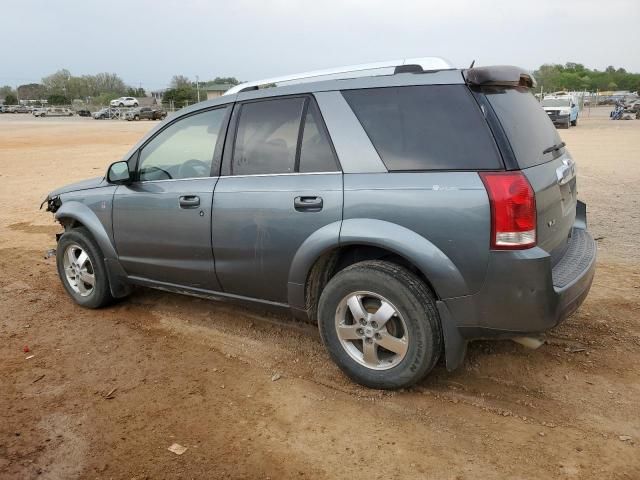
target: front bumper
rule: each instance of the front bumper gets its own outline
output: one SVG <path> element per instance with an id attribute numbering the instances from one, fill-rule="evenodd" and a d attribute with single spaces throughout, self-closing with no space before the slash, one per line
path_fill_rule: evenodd
<path id="1" fill-rule="evenodd" d="M 567 124 L 570 120 L 570 116 L 569 114 L 561 115 L 551 115 L 550 113 L 549 117 L 555 126 L 560 125 L 562 126 Z"/>
<path id="2" fill-rule="evenodd" d="M 487 337 L 509 337 L 542 332 L 554 327 L 571 315 L 582 303 L 590 290 L 596 267 L 596 243 L 586 229 L 586 222 L 577 216 L 567 249 L 563 257 L 552 267 L 550 254 L 538 247 L 520 251 L 491 252 L 485 282 L 480 291 L 473 295 L 443 300 L 463 337 L 468 339 Z"/>

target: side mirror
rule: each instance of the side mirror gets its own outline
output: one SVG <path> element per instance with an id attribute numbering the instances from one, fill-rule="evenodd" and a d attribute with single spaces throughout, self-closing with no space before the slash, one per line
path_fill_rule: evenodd
<path id="1" fill-rule="evenodd" d="M 131 183 L 132 179 L 130 174 L 128 162 L 124 161 L 119 161 L 110 165 L 107 174 L 107 182 L 114 184 L 119 184 L 123 185 Z"/>

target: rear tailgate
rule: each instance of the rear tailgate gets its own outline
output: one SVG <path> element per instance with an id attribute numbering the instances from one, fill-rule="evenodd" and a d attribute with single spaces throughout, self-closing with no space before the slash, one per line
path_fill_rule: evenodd
<path id="1" fill-rule="evenodd" d="M 575 165 L 547 114 L 526 87 L 487 87 L 482 90 L 499 120 L 510 145 L 518 166 L 528 179 L 535 193 L 537 214 L 537 245 L 551 254 L 553 264 L 562 256 L 568 244 L 576 214 L 576 188 Z"/>
<path id="2" fill-rule="evenodd" d="M 575 220 L 577 199 L 575 169 L 571 167 L 573 162 L 567 151 L 562 156 L 546 163 L 522 170 L 535 192 L 536 197 L 538 246 L 551 254 L 555 262 L 564 252 Z M 562 177 L 564 171 L 573 171 Z"/>

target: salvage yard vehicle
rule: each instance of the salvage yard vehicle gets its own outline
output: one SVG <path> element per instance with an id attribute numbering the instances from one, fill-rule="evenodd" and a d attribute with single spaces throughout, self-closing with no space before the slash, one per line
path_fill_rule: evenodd
<path id="1" fill-rule="evenodd" d="M 51 107 L 49 108 L 43 108 L 37 109 L 32 112 L 35 117 L 58 117 L 62 116 L 69 117 L 75 115 L 72 109 L 61 107 Z"/>
<path id="2" fill-rule="evenodd" d="M 132 97 L 120 97 L 116 99 L 115 99 L 110 102 L 110 106 L 115 107 L 138 107 L 139 104 L 136 98 Z"/>
<path id="3" fill-rule="evenodd" d="M 574 98 L 570 95 L 555 95 L 551 96 L 545 96 L 541 103 L 544 110 L 555 125 L 568 129 L 571 126 L 577 126 L 579 112 L 579 108 Z"/>
<path id="4" fill-rule="evenodd" d="M 56 249 L 57 271 L 71 299 L 86 308 L 99 308 L 127 295 L 135 285 L 291 311 L 295 316 L 318 324 L 322 340 L 336 364 L 354 381 L 373 388 L 390 389 L 411 385 L 423 378 L 442 356 L 449 371 L 460 366 L 470 339 L 519 337 L 546 331 L 572 314 L 587 296 L 595 271 L 596 245 L 587 229 L 586 205 L 577 200 L 576 165 L 549 118 L 529 91 L 536 82 L 524 69 L 506 66 L 456 69 L 438 57 L 337 68 L 241 84 L 216 99 L 190 106 L 152 130 L 101 177 L 59 188 L 46 196 L 47 208 L 64 227 Z"/>
<path id="5" fill-rule="evenodd" d="M 137 107 L 125 113 L 125 119 L 129 121 L 133 120 L 135 121 L 143 119 L 154 120 L 163 120 L 167 116 L 167 112 L 163 110 L 149 107 Z"/>
<path id="6" fill-rule="evenodd" d="M 93 118 L 98 120 L 111 118 L 111 109 L 106 107 L 105 107 L 93 113 L 92 116 Z"/>

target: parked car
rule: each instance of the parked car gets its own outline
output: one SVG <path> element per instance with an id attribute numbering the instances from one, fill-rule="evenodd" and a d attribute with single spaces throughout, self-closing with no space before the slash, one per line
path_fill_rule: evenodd
<path id="1" fill-rule="evenodd" d="M 564 128 L 570 128 L 570 126 L 577 126 L 579 112 L 579 108 L 574 98 L 570 95 L 563 95 L 561 96 L 545 96 L 541 103 L 544 110 L 555 125 Z"/>
<path id="2" fill-rule="evenodd" d="M 224 96 L 183 109 L 168 122 L 151 131 L 101 177 L 62 187 L 47 194 L 47 208 L 65 228 L 57 243 L 57 270 L 68 295 L 82 307 L 98 308 L 126 295 L 137 285 L 290 311 L 296 316 L 318 324 L 320 335 L 333 360 L 353 380 L 369 387 L 388 389 L 412 385 L 427 374 L 442 355 L 449 370 L 461 365 L 469 339 L 520 337 L 548 330 L 572 314 L 585 299 L 594 277 L 596 244 L 587 230 L 586 205 L 577 200 L 575 163 L 553 125 L 530 91 L 535 81 L 526 71 L 515 67 L 483 67 L 460 70 L 437 58 L 388 63 L 393 74 L 348 78 L 363 66 L 328 71 L 340 79 L 306 82 L 311 73 L 237 85 Z M 290 85 L 257 90 L 258 85 L 282 82 L 286 78 Z"/>
<path id="3" fill-rule="evenodd" d="M 4 105 L 3 108 L 3 113 L 15 113 L 16 106 L 8 105 Z"/>
<path id="4" fill-rule="evenodd" d="M 132 97 L 120 97 L 116 99 L 115 99 L 110 102 L 110 106 L 115 107 L 138 107 L 138 102 L 136 98 Z"/>
<path id="5" fill-rule="evenodd" d="M 73 110 L 63 107 L 49 107 L 47 108 L 43 108 L 35 110 L 32 112 L 35 117 L 57 117 L 62 116 L 69 117 L 74 115 Z"/>
<path id="6" fill-rule="evenodd" d="M 149 107 L 138 107 L 127 112 L 125 116 L 126 120 L 130 121 L 133 120 L 135 121 L 143 119 L 154 120 L 163 120 L 167 116 L 167 112 L 163 110 Z"/>
<path id="7" fill-rule="evenodd" d="M 81 109 L 76 112 L 78 116 L 83 117 L 91 117 L 92 115 L 89 109 Z"/>
<path id="8" fill-rule="evenodd" d="M 105 107 L 93 113 L 92 115 L 94 119 L 99 119 L 99 120 L 111 118 L 111 109 Z"/>
<path id="9" fill-rule="evenodd" d="M 19 105 L 14 108 L 14 112 L 12 113 L 30 113 L 31 111 L 29 108 L 29 107 L 23 105 Z"/>

